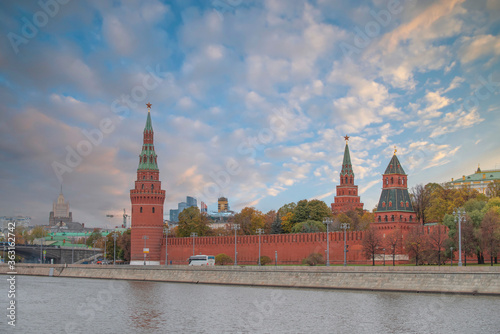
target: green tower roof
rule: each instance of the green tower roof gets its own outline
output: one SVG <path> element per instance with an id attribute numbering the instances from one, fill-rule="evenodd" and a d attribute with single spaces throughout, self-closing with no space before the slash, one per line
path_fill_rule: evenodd
<path id="1" fill-rule="evenodd" d="M 384 174 L 399 174 L 406 175 L 396 155 L 397 154 L 394 154 L 386 169 Z"/>
<path id="2" fill-rule="evenodd" d="M 340 174 L 342 175 L 346 175 L 353 176 L 354 178 L 354 173 L 353 173 L 349 150 L 348 145 L 346 140 L 346 142 L 344 154 L 342 169 Z"/>

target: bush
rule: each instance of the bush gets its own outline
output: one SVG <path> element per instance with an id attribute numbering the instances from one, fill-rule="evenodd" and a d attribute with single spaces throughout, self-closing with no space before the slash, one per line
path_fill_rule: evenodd
<path id="1" fill-rule="evenodd" d="M 216 255 L 215 260 L 215 264 L 217 265 L 221 265 L 230 264 L 234 262 L 232 258 L 229 256 L 223 253 Z"/>
<path id="2" fill-rule="evenodd" d="M 320 264 L 324 264 L 325 262 L 322 254 L 318 253 L 311 253 L 307 258 L 303 259 L 302 263 L 305 264 L 309 264 L 307 265 L 314 266 Z"/>
<path id="3" fill-rule="evenodd" d="M 272 263 L 272 261 L 270 257 L 266 256 L 261 256 L 260 259 L 261 265 L 264 265 Z"/>

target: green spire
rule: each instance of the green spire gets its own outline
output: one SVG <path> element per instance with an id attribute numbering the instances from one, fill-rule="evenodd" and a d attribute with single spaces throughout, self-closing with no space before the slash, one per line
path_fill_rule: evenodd
<path id="1" fill-rule="evenodd" d="M 148 108 L 148 114 L 146 123 L 144 131 L 149 130 L 149 131 L 153 131 L 152 124 L 151 120 L 150 111 L 151 104 L 149 103 L 147 104 Z"/>
<path id="2" fill-rule="evenodd" d="M 346 144 L 344 154 L 342 169 L 340 175 L 347 175 L 355 177 L 353 172 L 352 167 L 348 145 L 348 141 L 349 137 L 347 135 L 345 136 Z"/>
<path id="3" fill-rule="evenodd" d="M 155 152 L 154 146 L 153 135 L 153 130 L 150 113 L 151 104 L 147 103 L 148 110 L 148 114 L 146 123 L 144 131 L 144 138 L 143 143 L 142 150 L 140 154 L 140 162 L 137 170 L 158 170 L 157 160 L 157 156 Z"/>

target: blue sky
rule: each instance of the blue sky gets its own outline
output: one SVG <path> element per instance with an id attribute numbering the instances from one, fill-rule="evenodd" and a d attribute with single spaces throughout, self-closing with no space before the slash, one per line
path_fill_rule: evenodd
<path id="1" fill-rule="evenodd" d="M 115 226 L 119 222 L 104 216 L 130 210 L 129 190 L 133 188 L 147 112 L 145 104 L 150 102 L 162 186 L 166 191 L 165 212 L 191 194 L 215 209 L 218 195 L 227 196 L 234 211 L 250 205 L 264 212 L 301 199 L 321 199 L 330 205 L 339 178 L 345 142 L 342 137 L 347 134 L 357 184 L 366 209 L 373 210 L 380 196 L 381 177 L 397 145 L 398 156 L 409 177 L 409 186 L 431 182 L 443 182 L 472 173 L 480 162 L 482 169 L 500 168 L 500 98 L 500 2 L 491 0 L 401 1 L 256 1 L 234 0 L 202 1 L 41 1 L 0 3 L 0 126 L 1 188 L 0 215 L 29 215 L 35 223 L 47 223 L 52 204 L 57 198 L 61 181 L 76 221 L 85 222 L 87 226 Z"/>

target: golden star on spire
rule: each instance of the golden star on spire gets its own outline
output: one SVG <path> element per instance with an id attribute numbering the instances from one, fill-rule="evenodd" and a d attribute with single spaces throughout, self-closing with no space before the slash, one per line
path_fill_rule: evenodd
<path id="1" fill-rule="evenodd" d="M 349 136 L 347 135 L 345 137 L 344 135 L 344 139 L 346 140 L 346 143 L 349 139 Z"/>
<path id="2" fill-rule="evenodd" d="M 146 105 L 148 108 L 149 110 L 151 108 L 152 104 L 151 103 L 147 103 Z"/>
<path id="3" fill-rule="evenodd" d="M 394 145 L 394 155 L 396 155 L 397 151 L 396 145 Z"/>

